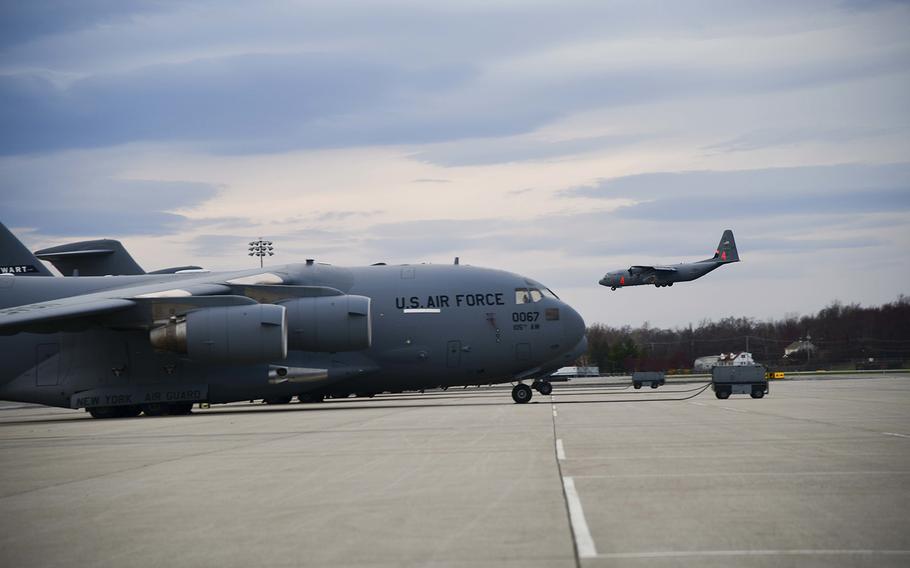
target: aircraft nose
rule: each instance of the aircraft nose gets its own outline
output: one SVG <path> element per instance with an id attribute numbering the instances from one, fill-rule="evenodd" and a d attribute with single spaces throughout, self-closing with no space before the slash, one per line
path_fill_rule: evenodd
<path id="1" fill-rule="evenodd" d="M 563 332 L 564 344 L 570 346 L 576 346 L 585 338 L 586 330 L 585 322 L 579 313 L 571 307 L 566 304 L 563 310 L 564 314 L 563 319 Z"/>

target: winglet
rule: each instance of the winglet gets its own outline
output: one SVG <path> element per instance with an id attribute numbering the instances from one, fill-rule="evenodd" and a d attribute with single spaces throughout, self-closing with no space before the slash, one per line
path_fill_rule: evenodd
<path id="1" fill-rule="evenodd" d="M 25 246 L 22 242 L 9 231 L 6 226 L 0 223 L 0 273 L 5 274 L 41 276 L 54 276 Z"/>
<path id="2" fill-rule="evenodd" d="M 727 228 L 724 232 L 714 255 L 713 260 L 728 263 L 733 262 L 737 262 L 740 260 L 734 238 L 733 231 Z"/>

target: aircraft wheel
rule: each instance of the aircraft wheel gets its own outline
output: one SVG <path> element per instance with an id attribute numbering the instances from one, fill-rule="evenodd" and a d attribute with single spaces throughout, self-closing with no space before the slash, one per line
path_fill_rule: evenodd
<path id="1" fill-rule="evenodd" d="M 659 385 L 658 383 L 654 382 L 653 381 L 650 385 L 651 388 L 653 389 L 657 389 Z"/>
<path id="2" fill-rule="evenodd" d="M 721 388 L 715 391 L 716 398 L 721 399 L 728 399 L 731 393 L 729 392 L 731 391 L 726 388 Z"/>
<path id="3" fill-rule="evenodd" d="M 93 418 L 99 419 L 103 419 L 112 418 L 118 417 L 117 407 L 95 407 L 87 409 L 89 413 Z"/>
<path id="4" fill-rule="evenodd" d="M 142 411 L 140 405 L 130 405 L 128 406 L 114 407 L 117 413 L 117 417 L 131 418 L 139 416 Z"/>
<path id="5" fill-rule="evenodd" d="M 153 417 L 162 416 L 168 414 L 168 406 L 164 404 L 160 403 L 149 403 L 141 406 L 142 412 L 147 416 Z"/>
<path id="6" fill-rule="evenodd" d="M 547 381 L 543 381 L 538 384 L 537 389 L 539 393 L 545 396 L 552 394 L 552 388 L 553 388 L 551 383 Z"/>
<path id="7" fill-rule="evenodd" d="M 323 402 L 324 398 L 323 394 L 315 394 L 309 393 L 307 394 L 302 394 L 297 396 L 299 403 L 316 403 Z"/>
<path id="8" fill-rule="evenodd" d="M 277 397 L 265 398 L 264 401 L 267 404 L 274 405 L 287 404 L 291 402 L 292 396 L 279 396 Z"/>
<path id="9" fill-rule="evenodd" d="M 641 389 L 642 385 L 642 383 L 640 382 L 636 382 L 632 384 L 635 389 Z"/>
<path id="10" fill-rule="evenodd" d="M 673 283 L 672 282 L 665 285 L 672 287 Z"/>
<path id="11" fill-rule="evenodd" d="M 531 389 L 529 386 L 520 383 L 513 388 L 512 393 L 512 397 L 515 403 L 523 404 L 529 402 L 531 399 L 533 394 Z"/>
<path id="12" fill-rule="evenodd" d="M 189 415 L 192 411 L 193 403 L 189 402 L 185 402 L 183 403 L 173 403 L 169 405 L 168 412 L 171 415 Z"/>
<path id="13" fill-rule="evenodd" d="M 764 390 L 759 388 L 754 388 L 751 393 L 751 397 L 755 399 L 759 399 L 763 398 L 764 394 Z"/>

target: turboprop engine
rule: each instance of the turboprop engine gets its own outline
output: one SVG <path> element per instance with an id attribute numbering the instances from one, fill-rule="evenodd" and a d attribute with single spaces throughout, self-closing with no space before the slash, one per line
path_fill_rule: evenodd
<path id="1" fill-rule="evenodd" d="M 183 354 L 194 360 L 216 363 L 263 363 L 284 360 L 287 355 L 288 342 L 287 310 L 283 306 L 267 304 L 250 304 L 236 306 L 210 307 L 188 312 L 183 318 L 152 329 L 150 333 L 151 344 L 157 349 Z"/>
<path id="2" fill-rule="evenodd" d="M 282 301 L 280 305 L 288 309 L 288 347 L 295 350 L 323 352 L 337 352 L 362 350 L 371 347 L 371 333 L 370 298 L 356 295 L 336 295 L 332 296 L 304 297 Z"/>

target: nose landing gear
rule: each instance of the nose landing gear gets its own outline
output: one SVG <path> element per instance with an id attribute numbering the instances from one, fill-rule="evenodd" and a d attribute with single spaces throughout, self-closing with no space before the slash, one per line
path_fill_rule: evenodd
<path id="1" fill-rule="evenodd" d="M 533 394 L 531 389 L 529 386 L 522 383 L 518 383 L 513 389 L 512 392 L 512 397 L 515 403 L 522 404 L 529 402 L 531 399 Z"/>

